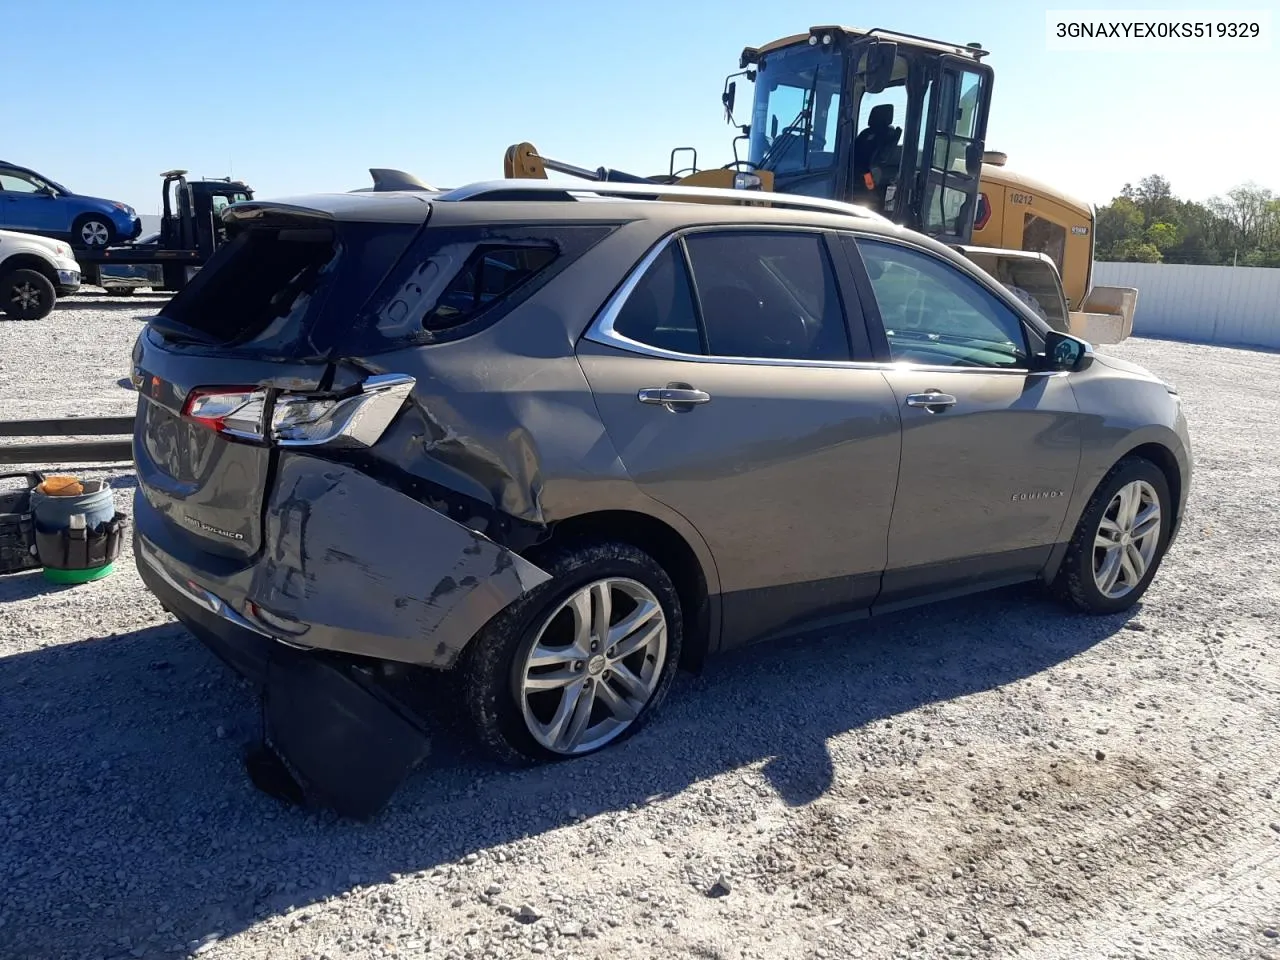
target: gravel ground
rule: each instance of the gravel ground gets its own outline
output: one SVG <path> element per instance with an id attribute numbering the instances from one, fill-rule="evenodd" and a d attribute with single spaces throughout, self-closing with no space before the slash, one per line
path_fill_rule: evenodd
<path id="1" fill-rule="evenodd" d="M 378 821 L 364 826 L 283 807 L 250 787 L 240 761 L 257 728 L 256 706 L 244 688 L 148 597 L 124 556 L 119 573 L 95 584 L 53 590 L 36 574 L 0 579 L 0 959 L 199 957 L 218 960 L 372 957 L 845 958 L 849 957 L 1280 958 L 1280 767 L 1277 748 L 1280 663 L 1272 652 L 1280 616 L 1276 486 L 1280 470 L 1280 397 L 1256 386 L 1280 379 L 1280 354 L 1135 340 L 1111 349 L 1177 382 L 1191 417 L 1197 472 L 1185 530 L 1140 609 L 1126 618 L 1073 617 L 1031 589 L 1008 590 L 716 660 L 700 678 L 679 677 L 663 717 L 634 741 L 582 761 L 514 773 L 492 766 L 444 727 L 434 755 Z M 131 396 L 113 384 L 127 372 L 128 350 L 154 298 L 77 298 L 43 322 L 0 324 L 0 418 L 131 411 Z M 126 508 L 133 479 L 120 468 L 106 471 Z"/>

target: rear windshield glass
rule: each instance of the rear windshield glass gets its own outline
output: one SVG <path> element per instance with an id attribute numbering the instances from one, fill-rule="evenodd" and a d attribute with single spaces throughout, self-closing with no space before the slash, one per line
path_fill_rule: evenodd
<path id="1" fill-rule="evenodd" d="M 324 351 L 313 338 L 324 316 L 344 312 L 349 320 L 392 268 L 421 224 L 377 223 L 345 223 L 314 227 L 255 227 L 242 231 L 220 249 L 159 314 L 219 345 L 234 346 L 253 353 L 297 356 Z"/>

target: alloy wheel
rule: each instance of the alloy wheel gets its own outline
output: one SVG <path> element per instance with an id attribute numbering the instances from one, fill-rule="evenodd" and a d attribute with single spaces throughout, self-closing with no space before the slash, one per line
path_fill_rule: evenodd
<path id="1" fill-rule="evenodd" d="M 663 672 L 667 653 L 667 621 L 662 607 L 654 593 L 638 581 L 622 578 L 597 579 L 575 591 L 546 618 L 519 670 L 518 696 L 525 725 L 538 744 L 557 754 L 574 755 L 592 751 L 617 738 L 632 725 L 653 696 Z"/>
<path id="2" fill-rule="evenodd" d="M 1095 535 L 1093 555 L 1093 572 L 1095 584 L 1105 598 L 1121 599 L 1140 584 L 1155 558 L 1161 531 L 1161 507 L 1159 497 L 1152 485 L 1144 480 L 1134 480 L 1116 491 L 1101 518 Z"/>
<path id="3" fill-rule="evenodd" d="M 106 246 L 109 236 L 108 227 L 99 220 L 89 220 L 82 225 L 80 233 L 82 240 L 86 246 Z"/>

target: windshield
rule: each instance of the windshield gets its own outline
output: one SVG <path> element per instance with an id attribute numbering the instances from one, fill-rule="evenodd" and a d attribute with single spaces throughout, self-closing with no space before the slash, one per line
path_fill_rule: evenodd
<path id="1" fill-rule="evenodd" d="M 766 54 L 757 67 L 749 147 L 749 160 L 755 167 L 781 172 L 816 171 L 832 168 L 834 163 L 844 64 L 843 57 L 805 44 L 793 46 Z"/>

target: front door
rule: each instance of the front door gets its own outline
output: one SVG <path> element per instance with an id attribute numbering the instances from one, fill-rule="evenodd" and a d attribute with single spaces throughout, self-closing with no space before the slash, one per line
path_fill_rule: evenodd
<path id="1" fill-rule="evenodd" d="M 0 167 L 0 228 L 50 235 L 64 233 L 69 230 L 63 201 L 54 197 L 43 184 L 22 171 Z"/>
<path id="2" fill-rule="evenodd" d="M 711 548 L 721 585 L 723 644 L 740 643 L 821 618 L 842 619 L 866 612 L 878 592 L 898 467 L 900 430 L 895 398 L 881 372 L 849 363 L 866 346 L 852 347 L 846 324 L 841 291 L 826 238 L 818 232 L 719 230 L 693 233 L 665 245 L 607 309 L 579 346 L 579 355 L 612 442 L 628 472 L 644 493 L 686 517 Z"/>
<path id="3" fill-rule="evenodd" d="M 893 364 L 885 375 L 893 390 L 903 426 L 900 481 L 888 538 L 887 567 L 880 604 L 890 606 L 927 595 L 994 581 L 1022 579 L 1039 571 L 1059 538 L 1078 469 L 1081 440 L 1080 417 L 1067 374 L 1030 372 L 1026 332 L 1018 315 L 993 292 L 954 265 L 917 247 L 860 237 L 855 246 L 868 273 L 875 301 L 870 322 Z"/>

